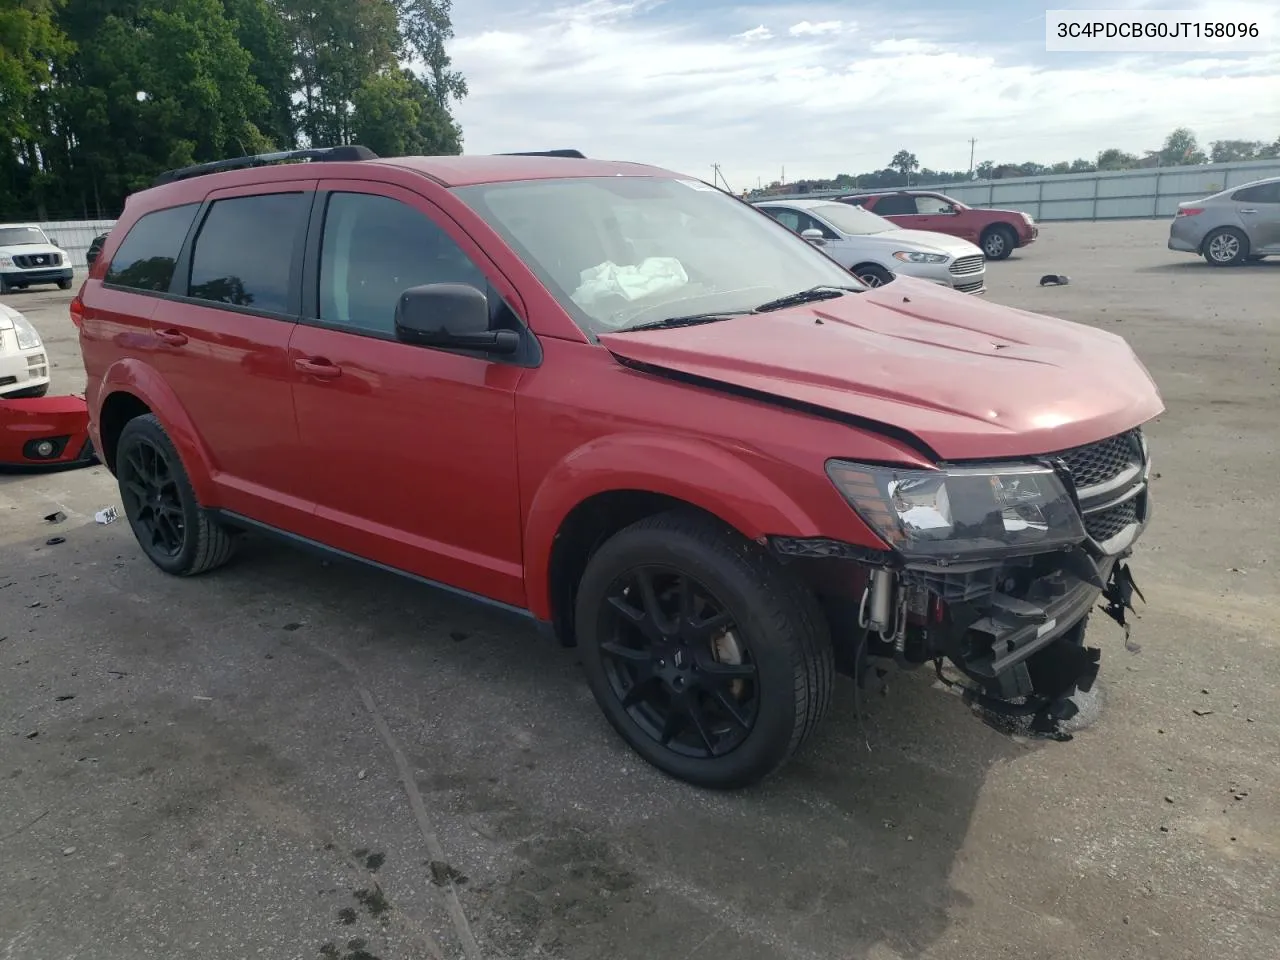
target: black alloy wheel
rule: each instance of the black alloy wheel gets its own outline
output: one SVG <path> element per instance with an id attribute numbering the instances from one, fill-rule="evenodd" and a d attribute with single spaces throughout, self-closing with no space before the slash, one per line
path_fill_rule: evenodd
<path id="1" fill-rule="evenodd" d="M 657 743 L 682 756 L 703 759 L 723 756 L 740 745 L 751 732 L 759 712 L 758 670 L 741 642 L 735 619 L 704 585 L 687 573 L 663 564 L 633 569 L 615 580 L 608 594 L 612 622 L 609 637 L 601 642 L 606 675 L 613 692 L 638 726 Z"/>
<path id="2" fill-rule="evenodd" d="M 115 470 L 125 514 L 138 542 L 151 561 L 166 573 L 189 577 L 224 565 L 234 555 L 236 535 L 199 503 L 177 449 L 155 415 L 148 414 L 129 420 L 116 443 Z"/>
<path id="3" fill-rule="evenodd" d="M 172 559 L 180 554 L 186 541 L 185 510 L 179 494 L 177 480 L 164 452 L 148 438 L 141 438 L 132 444 L 117 466 L 119 482 L 126 514 L 144 550 L 153 558 Z"/>
<path id="4" fill-rule="evenodd" d="M 818 724 L 829 703 L 834 679 L 834 660 L 827 621 L 810 589 L 763 548 L 714 518 L 692 510 L 678 509 L 644 518 L 614 534 L 591 555 L 579 585 L 574 618 L 575 635 L 588 682 L 605 716 L 625 741 L 649 763 L 671 775 L 699 786 L 721 789 L 748 786 L 773 772 L 798 750 Z"/>

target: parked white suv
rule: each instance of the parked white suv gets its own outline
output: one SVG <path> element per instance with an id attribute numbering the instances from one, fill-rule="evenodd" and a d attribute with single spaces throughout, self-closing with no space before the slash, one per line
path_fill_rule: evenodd
<path id="1" fill-rule="evenodd" d="M 23 314 L 0 303 L 0 400 L 39 397 L 47 393 L 50 381 L 48 360 L 40 335 Z"/>
<path id="2" fill-rule="evenodd" d="M 39 225 L 33 224 L 0 224 L 0 294 L 34 285 L 53 284 L 64 290 L 71 288 L 73 280 L 73 267 L 70 256 L 50 239 Z"/>

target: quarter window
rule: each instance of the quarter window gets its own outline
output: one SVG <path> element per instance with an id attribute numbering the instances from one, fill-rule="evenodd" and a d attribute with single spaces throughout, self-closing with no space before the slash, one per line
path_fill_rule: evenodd
<path id="1" fill-rule="evenodd" d="M 1237 191 L 1232 194 L 1232 199 L 1237 202 L 1262 203 L 1280 203 L 1280 181 L 1257 185 Z"/>
<path id="2" fill-rule="evenodd" d="M 255 309 L 266 313 L 291 314 L 291 270 L 299 239 L 306 225 L 311 194 L 294 192 L 237 197 L 218 200 L 212 204 L 197 237 L 192 255 L 189 295 L 196 299 Z"/>
<path id="3" fill-rule="evenodd" d="M 107 284 L 143 291 L 168 292 L 176 262 L 189 229 L 200 204 L 189 204 L 156 211 L 143 216 L 131 228 L 112 259 L 105 276 Z"/>
<path id="4" fill-rule="evenodd" d="M 488 282 L 481 270 L 441 227 L 419 211 L 395 199 L 371 194 L 334 192 L 329 198 L 321 247 L 318 302 L 320 319 L 326 323 L 386 335 L 394 335 L 394 314 L 400 295 L 411 287 L 436 283 L 464 283 L 489 293 Z"/>

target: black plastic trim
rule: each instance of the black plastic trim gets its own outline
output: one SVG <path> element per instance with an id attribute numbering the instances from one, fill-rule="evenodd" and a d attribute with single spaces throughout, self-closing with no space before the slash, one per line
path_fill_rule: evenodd
<path id="1" fill-rule="evenodd" d="M 542 623 L 530 610 L 500 601 L 345 551 L 234 512 L 214 508 L 207 511 L 212 515 L 229 526 L 255 531 L 305 550 L 331 558 L 353 562 L 398 576 L 515 617 L 527 622 Z"/>

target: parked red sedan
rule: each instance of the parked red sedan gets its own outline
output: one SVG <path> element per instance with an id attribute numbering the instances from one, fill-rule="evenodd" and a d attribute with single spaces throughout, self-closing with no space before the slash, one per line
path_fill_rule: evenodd
<path id="1" fill-rule="evenodd" d="M 1038 236 L 1038 227 L 1031 216 L 1019 211 L 970 207 L 941 193 L 915 190 L 896 190 L 840 197 L 841 202 L 862 206 L 904 228 L 938 232 L 961 238 L 980 245 L 988 260 L 1004 260 L 1016 249 L 1034 242 Z"/>

